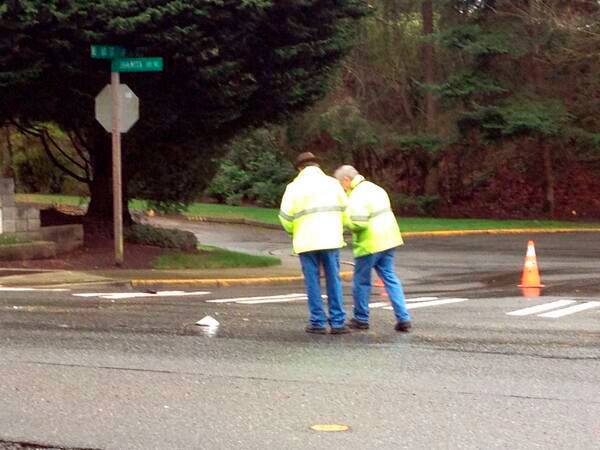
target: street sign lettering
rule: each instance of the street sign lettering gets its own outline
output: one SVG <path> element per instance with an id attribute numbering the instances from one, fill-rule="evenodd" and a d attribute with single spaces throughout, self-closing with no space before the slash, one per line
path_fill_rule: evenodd
<path id="1" fill-rule="evenodd" d="M 99 45 L 91 45 L 91 57 L 97 59 L 111 59 L 123 57 L 125 56 L 126 52 L 125 48 L 119 46 Z"/>
<path id="2" fill-rule="evenodd" d="M 112 72 L 158 72 L 163 70 L 163 58 L 159 57 L 149 57 L 147 58 L 118 58 L 112 60 Z"/>

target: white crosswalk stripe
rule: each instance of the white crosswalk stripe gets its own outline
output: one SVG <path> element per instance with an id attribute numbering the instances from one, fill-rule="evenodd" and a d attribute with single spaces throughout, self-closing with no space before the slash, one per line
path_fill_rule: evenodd
<path id="1" fill-rule="evenodd" d="M 235 303 L 239 304 L 252 305 L 257 304 L 278 303 L 298 301 L 303 300 L 301 301 L 307 300 L 307 296 L 300 296 L 298 297 L 294 297 L 275 299 L 268 298 L 259 300 L 250 300 L 238 301 Z"/>
<path id="2" fill-rule="evenodd" d="M 412 303 L 408 301 L 406 305 L 407 309 L 417 309 L 427 307 L 464 302 L 470 300 L 466 298 L 451 298 L 449 299 L 444 299 L 428 301 L 423 301 Z M 393 310 L 393 306 L 387 306 L 382 309 Z"/>
<path id="3" fill-rule="evenodd" d="M 387 306 L 391 303 L 388 302 L 375 302 L 369 304 L 369 308 L 373 309 L 374 308 L 379 308 Z"/>
<path id="4" fill-rule="evenodd" d="M 0 292 L 64 292 L 70 290 L 63 288 L 39 288 L 19 287 L 0 287 Z"/>
<path id="5" fill-rule="evenodd" d="M 269 296 L 242 297 L 233 298 L 215 299 L 207 300 L 207 303 L 237 303 L 250 301 L 273 300 L 285 301 L 290 298 L 297 299 L 305 299 L 307 298 L 305 294 L 297 293 L 287 294 Z"/>
<path id="6" fill-rule="evenodd" d="M 559 318 L 568 315 L 576 313 L 582 311 L 595 308 L 600 307 L 600 302 L 596 301 L 589 301 L 591 302 L 582 303 L 565 308 L 554 311 L 549 312 L 539 315 L 539 317 L 552 318 Z"/>
<path id="7" fill-rule="evenodd" d="M 410 298 L 406 299 L 407 304 L 408 303 L 417 302 L 427 302 L 440 299 L 438 298 L 440 297 L 417 297 L 413 298 Z"/>
<path id="8" fill-rule="evenodd" d="M 157 297 L 174 297 L 197 296 L 209 295 L 211 293 L 207 291 L 184 292 L 186 291 L 157 291 L 156 293 L 144 292 L 109 293 L 108 292 L 102 293 L 82 293 L 74 294 L 72 295 L 78 297 L 91 298 L 96 297 L 98 298 L 115 300 L 122 299 L 140 298 Z"/>
<path id="9" fill-rule="evenodd" d="M 506 313 L 507 315 L 516 316 L 523 316 L 530 315 L 559 308 L 575 303 L 575 300 L 560 300 L 554 302 L 538 305 L 517 310 Z"/>

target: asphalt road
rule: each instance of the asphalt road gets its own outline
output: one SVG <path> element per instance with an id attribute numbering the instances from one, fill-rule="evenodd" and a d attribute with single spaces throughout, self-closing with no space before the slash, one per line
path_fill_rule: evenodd
<path id="1" fill-rule="evenodd" d="M 516 287 L 527 240 L 521 236 L 415 240 L 398 252 L 399 273 L 403 276 L 415 327 L 410 335 L 393 332 L 394 319 L 379 291 L 374 293 L 370 331 L 340 336 L 314 336 L 302 332 L 307 315 L 302 286 L 207 289 L 179 288 L 146 295 L 139 291 L 0 291 L 0 440 L 35 442 L 54 446 L 110 449 L 349 448 L 508 448 L 597 448 L 600 441 L 600 313 L 598 289 L 598 251 L 600 238 L 595 235 L 539 235 L 535 238 L 543 280 L 548 286 L 538 298 L 524 298 Z M 347 424 L 349 431 L 334 433 L 312 431 L 311 424 Z M 198 327 L 194 323 L 209 314 L 221 323 L 217 328 Z"/>

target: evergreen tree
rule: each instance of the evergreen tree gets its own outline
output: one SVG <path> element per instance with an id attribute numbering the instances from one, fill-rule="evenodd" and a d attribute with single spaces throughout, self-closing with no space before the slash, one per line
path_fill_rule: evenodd
<path id="1" fill-rule="evenodd" d="M 55 123 L 68 134 L 79 153 L 79 171 L 70 171 L 71 175 L 90 184 L 91 200 L 88 217 L 106 221 L 112 214 L 110 171 L 110 137 L 94 120 L 93 99 L 108 81 L 108 62 L 90 59 L 90 44 L 122 45 L 138 56 L 163 56 L 166 70 L 162 73 L 123 75 L 123 79 L 141 99 L 141 120 L 124 138 L 124 181 L 131 180 L 130 188 L 161 201 L 190 199 L 190 194 L 198 191 L 208 176 L 208 162 L 215 148 L 237 132 L 249 126 L 279 120 L 313 103 L 325 94 L 331 70 L 348 49 L 354 20 L 365 13 L 362 0 L 97 0 L 10 0 L 0 5 L 0 123 L 10 122 L 24 132 L 40 137 L 50 157 L 60 151 L 44 123 Z"/>

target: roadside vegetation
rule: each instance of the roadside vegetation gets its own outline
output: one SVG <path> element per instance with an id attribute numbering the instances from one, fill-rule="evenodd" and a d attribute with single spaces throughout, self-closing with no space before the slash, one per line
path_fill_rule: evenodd
<path id="1" fill-rule="evenodd" d="M 600 228 L 600 222 L 561 221 L 557 220 L 505 220 L 456 218 L 408 217 L 398 217 L 398 221 L 403 232 L 422 232 L 452 230 L 452 231 L 465 230 L 517 229 L 528 228 L 536 229 L 547 228 L 555 229 L 562 228 Z M 274 208 L 266 208 L 203 203 L 193 203 L 181 212 L 186 216 L 207 218 L 242 219 L 249 220 L 267 224 L 278 225 L 278 210 Z M 17 194 L 17 200 L 23 202 L 45 203 L 51 205 L 86 206 L 85 198 L 73 196 L 26 194 Z M 148 202 L 133 199 L 130 203 L 130 210 L 144 212 L 149 209 Z"/>
<path id="2" fill-rule="evenodd" d="M 15 236 L 7 235 L 0 234 L 0 246 L 12 245 L 23 244 L 31 243 L 32 241 Z"/>
<path id="3" fill-rule="evenodd" d="M 162 255 L 153 263 L 154 269 L 213 269 L 236 268 L 265 267 L 282 264 L 279 258 L 268 256 L 254 255 L 231 251 L 211 246 L 199 245 L 197 253 L 189 253 L 175 252 Z"/>

